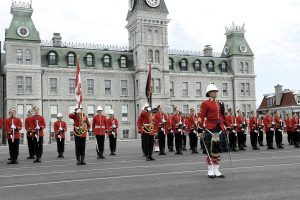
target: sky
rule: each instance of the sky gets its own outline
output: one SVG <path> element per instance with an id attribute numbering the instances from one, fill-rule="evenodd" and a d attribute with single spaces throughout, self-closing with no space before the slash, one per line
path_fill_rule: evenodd
<path id="1" fill-rule="evenodd" d="M 245 24 L 246 31 L 245 37 L 255 55 L 256 93 L 258 107 L 264 94 L 274 92 L 274 85 L 282 84 L 284 89 L 300 90 L 298 83 L 300 72 L 300 0 L 208 0 L 165 0 L 169 11 L 169 45 L 171 49 L 178 49 L 198 51 L 202 51 L 205 45 L 212 45 L 215 52 L 221 52 L 225 43 L 225 27 L 234 23 L 240 25 Z M 42 40 L 51 40 L 54 32 L 61 33 L 63 41 L 118 45 L 123 46 L 128 44 L 128 38 L 126 17 L 128 10 L 128 0 L 32 0 L 34 12 L 32 17 Z M 0 0 L 0 41 L 5 41 L 5 28 L 8 28 L 12 17 L 10 13 L 11 0 Z M 26 2 L 31 0 L 22 0 Z"/>

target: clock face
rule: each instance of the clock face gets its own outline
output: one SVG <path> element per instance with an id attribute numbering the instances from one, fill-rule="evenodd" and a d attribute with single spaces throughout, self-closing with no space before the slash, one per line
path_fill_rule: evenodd
<path id="1" fill-rule="evenodd" d="M 134 7 L 135 3 L 135 0 L 129 0 L 129 11 L 132 11 Z"/>
<path id="2" fill-rule="evenodd" d="M 241 45 L 239 49 L 240 51 L 240 52 L 244 53 L 247 52 L 247 47 L 245 45 Z"/>
<path id="3" fill-rule="evenodd" d="M 160 0 L 146 0 L 146 3 L 151 7 L 156 7 L 160 4 Z"/>
<path id="4" fill-rule="evenodd" d="M 27 27 L 23 26 L 22 26 L 18 28 L 17 31 L 18 35 L 25 38 L 26 37 L 29 35 L 29 29 Z"/>
<path id="5" fill-rule="evenodd" d="M 229 51 L 229 48 L 227 46 L 223 49 L 225 50 L 223 51 L 225 55 L 228 55 Z"/>

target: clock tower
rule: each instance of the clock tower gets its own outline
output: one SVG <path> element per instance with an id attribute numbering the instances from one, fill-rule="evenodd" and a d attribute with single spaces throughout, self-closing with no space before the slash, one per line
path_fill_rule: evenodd
<path id="1" fill-rule="evenodd" d="M 164 0 L 129 0 L 129 10 L 126 18 L 128 23 L 126 27 L 128 31 L 129 47 L 133 53 L 135 72 L 136 97 L 137 107 L 140 111 L 146 102 L 145 89 L 149 65 L 150 63 L 152 67 L 152 76 L 153 108 L 160 104 L 165 108 L 170 105 L 170 89 L 169 66 L 168 43 L 168 27 L 169 19 L 167 18 L 168 14 L 168 10 Z"/>

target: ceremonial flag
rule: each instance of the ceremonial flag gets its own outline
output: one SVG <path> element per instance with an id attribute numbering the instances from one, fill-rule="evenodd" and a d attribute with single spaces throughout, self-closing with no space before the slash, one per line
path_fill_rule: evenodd
<path id="1" fill-rule="evenodd" d="M 150 106 L 151 108 L 152 106 L 152 85 L 151 81 L 152 83 L 151 68 L 151 64 L 149 64 L 149 69 L 147 81 L 146 85 L 146 89 L 145 91 L 148 103 Z"/>
<path id="2" fill-rule="evenodd" d="M 80 69 L 80 64 L 79 59 L 78 57 L 76 61 L 77 65 L 76 73 L 75 86 L 75 97 L 78 104 L 78 109 L 82 103 L 82 91 L 81 84 Z"/>

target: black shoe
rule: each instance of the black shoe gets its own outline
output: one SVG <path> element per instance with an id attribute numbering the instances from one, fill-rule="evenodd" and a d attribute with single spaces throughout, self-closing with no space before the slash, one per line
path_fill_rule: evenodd
<path id="1" fill-rule="evenodd" d="M 239 151 L 235 148 L 233 148 L 232 151 L 234 152 Z"/>
<path id="2" fill-rule="evenodd" d="M 27 157 L 27 159 L 34 159 L 36 157 L 32 156 L 28 156 L 30 157 Z"/>
<path id="3" fill-rule="evenodd" d="M 37 159 L 32 162 L 36 163 L 41 163 L 41 161 L 38 157 Z"/>
<path id="4" fill-rule="evenodd" d="M 221 176 L 215 176 L 218 178 L 225 178 L 225 176 L 223 175 L 219 175 Z"/>
<path id="5" fill-rule="evenodd" d="M 7 164 L 14 164 L 14 163 L 11 159 L 8 163 L 7 161 Z"/>
<path id="6" fill-rule="evenodd" d="M 259 146 L 265 146 L 263 144 L 259 144 Z"/>
<path id="7" fill-rule="evenodd" d="M 152 161 L 156 160 L 151 156 L 148 158 Z"/>
<path id="8" fill-rule="evenodd" d="M 110 153 L 110 155 L 115 155 L 112 153 Z"/>
<path id="9" fill-rule="evenodd" d="M 285 148 L 283 146 L 279 146 L 276 148 Z"/>
<path id="10" fill-rule="evenodd" d="M 247 145 L 243 145 L 243 147 L 247 147 Z"/>
<path id="11" fill-rule="evenodd" d="M 8 160 L 12 160 L 11 156 L 9 159 L 8 157 Z"/>
<path id="12" fill-rule="evenodd" d="M 215 178 L 217 176 L 213 175 L 208 175 L 209 178 Z"/>
<path id="13" fill-rule="evenodd" d="M 79 161 L 77 161 L 77 165 L 81 165 L 81 162 Z"/>
<path id="14" fill-rule="evenodd" d="M 146 157 L 146 161 L 150 161 L 150 158 L 148 157 Z"/>
<path id="15" fill-rule="evenodd" d="M 187 149 L 185 148 L 183 148 L 183 151 L 187 151 Z"/>
<path id="16" fill-rule="evenodd" d="M 85 161 L 84 160 L 85 156 L 81 156 L 81 165 L 86 165 Z"/>
<path id="17" fill-rule="evenodd" d="M 261 150 L 257 147 L 253 147 L 253 150 Z"/>
<path id="18" fill-rule="evenodd" d="M 276 149 L 273 147 L 269 147 L 266 149 Z"/>
<path id="19" fill-rule="evenodd" d="M 193 151 L 190 153 L 194 154 L 198 154 L 200 152 L 197 151 Z"/>
<path id="20" fill-rule="evenodd" d="M 240 150 L 247 150 L 243 147 L 241 148 L 238 149 Z"/>
<path id="21" fill-rule="evenodd" d="M 11 164 L 18 164 L 18 161 L 16 160 L 11 161 L 14 162 Z"/>

